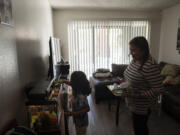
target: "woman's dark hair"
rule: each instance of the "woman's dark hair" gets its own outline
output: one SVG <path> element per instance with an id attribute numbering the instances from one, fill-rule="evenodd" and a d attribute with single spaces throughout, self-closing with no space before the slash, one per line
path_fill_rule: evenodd
<path id="1" fill-rule="evenodd" d="M 89 81 L 88 81 L 86 76 L 84 72 L 80 71 L 75 71 L 71 74 L 71 78 L 70 82 L 71 80 L 71 84 L 73 91 L 73 95 L 76 96 L 80 94 L 85 95 L 89 95 L 91 93 L 91 89 L 89 83 Z"/>
<path id="2" fill-rule="evenodd" d="M 138 48 L 142 51 L 144 52 L 143 59 L 143 61 L 142 61 L 140 69 L 142 69 L 142 68 L 144 64 L 148 59 L 149 55 L 150 55 L 148 42 L 145 37 L 141 36 L 139 36 L 134 38 L 128 43 L 131 45 L 133 45 Z"/>

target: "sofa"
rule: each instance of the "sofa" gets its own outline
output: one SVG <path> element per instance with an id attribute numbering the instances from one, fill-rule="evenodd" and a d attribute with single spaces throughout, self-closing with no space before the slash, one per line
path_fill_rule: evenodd
<path id="1" fill-rule="evenodd" d="M 123 78 L 123 73 L 126 68 L 129 65 L 121 64 L 112 64 L 112 67 L 111 76 L 102 78 L 104 77 L 99 78 L 94 76 L 94 74 L 91 78 L 90 76 L 90 85 L 92 89 L 94 95 L 95 101 L 96 105 L 97 104 L 101 101 L 106 100 L 110 100 L 114 99 L 114 95 L 108 90 L 107 85 L 113 84 L 115 83 L 119 83 L 119 80 L 116 78 L 119 77 Z"/>
<path id="2" fill-rule="evenodd" d="M 160 62 L 159 65 L 161 72 L 162 75 L 164 79 L 163 84 L 164 82 L 164 92 L 162 100 L 162 109 L 175 119 L 180 121 L 180 80 L 174 79 L 173 81 L 172 77 L 173 75 L 173 78 L 179 78 L 180 76 L 180 67 L 179 65 L 175 65 L 163 62 Z M 175 73 L 173 68 L 168 71 L 166 67 L 172 67 L 170 66 L 174 66 L 179 69 Z M 164 71 L 166 72 L 163 72 Z"/>

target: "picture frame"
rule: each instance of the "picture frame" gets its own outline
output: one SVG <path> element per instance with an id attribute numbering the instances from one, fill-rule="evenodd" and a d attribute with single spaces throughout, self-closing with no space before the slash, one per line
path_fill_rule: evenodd
<path id="1" fill-rule="evenodd" d="M 176 49 L 177 49 L 180 55 L 180 17 L 178 21 L 178 25 L 177 38 L 177 45 Z"/>
<path id="2" fill-rule="evenodd" d="M 7 25 L 12 26 L 12 4 L 11 0 L 0 0 L 0 23 L 3 24 Z"/>

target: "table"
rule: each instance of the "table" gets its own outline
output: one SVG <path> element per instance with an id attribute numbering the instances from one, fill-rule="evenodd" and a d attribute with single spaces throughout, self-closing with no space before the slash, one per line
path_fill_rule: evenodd
<path id="1" fill-rule="evenodd" d="M 96 78 L 92 76 L 91 78 L 90 76 L 90 85 L 94 94 L 95 102 L 97 104 L 101 101 L 105 100 L 108 101 L 112 99 L 114 99 L 114 94 L 113 96 L 112 92 L 107 89 L 107 85 L 111 85 L 112 84 L 120 82 L 117 79 L 117 77 L 103 78 Z"/>
<path id="2" fill-rule="evenodd" d="M 117 94 L 112 91 L 112 88 L 108 87 L 109 86 L 107 85 L 107 88 L 110 92 L 111 90 L 111 92 L 115 97 L 115 98 L 117 101 L 116 114 L 115 113 L 116 121 L 116 126 L 118 126 L 119 120 L 119 110 L 121 97 L 120 94 Z M 111 108 L 111 104 L 109 100 L 109 104 L 108 107 L 110 111 Z M 108 85 L 111 86 L 112 86 L 114 85 Z"/>

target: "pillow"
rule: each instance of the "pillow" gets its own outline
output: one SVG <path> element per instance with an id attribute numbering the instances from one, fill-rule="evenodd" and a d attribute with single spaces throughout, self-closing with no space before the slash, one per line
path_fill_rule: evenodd
<path id="1" fill-rule="evenodd" d="M 169 76 L 167 76 L 163 82 L 163 84 L 167 84 L 176 85 L 180 84 L 180 75 L 179 75 L 175 77 Z"/>
<path id="2" fill-rule="evenodd" d="M 99 68 L 95 71 L 101 73 L 105 73 L 110 72 L 110 70 L 105 68 Z"/>
<path id="3" fill-rule="evenodd" d="M 180 72 L 180 67 L 176 65 L 168 64 L 166 64 L 162 70 L 161 73 L 161 75 L 168 76 L 175 76 L 179 74 Z"/>
<path id="4" fill-rule="evenodd" d="M 167 76 L 162 83 L 165 84 L 170 84 L 170 83 L 173 79 L 173 77 L 171 76 Z"/>
<path id="5" fill-rule="evenodd" d="M 157 65 L 159 65 L 160 72 L 162 70 L 167 63 L 166 63 L 162 61 L 163 62 L 161 62 Z"/>
<path id="6" fill-rule="evenodd" d="M 171 80 L 170 84 L 176 85 L 180 84 L 180 75 L 179 75 L 174 78 L 172 79 L 174 80 Z"/>
<path id="7" fill-rule="evenodd" d="M 96 78 L 106 78 L 111 77 L 111 73 L 109 72 L 105 73 L 95 73 L 92 75 Z"/>
<path id="8" fill-rule="evenodd" d="M 112 64 L 112 73 L 114 76 L 118 76 L 123 77 L 123 74 L 128 65 L 124 64 Z"/>

